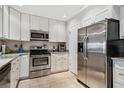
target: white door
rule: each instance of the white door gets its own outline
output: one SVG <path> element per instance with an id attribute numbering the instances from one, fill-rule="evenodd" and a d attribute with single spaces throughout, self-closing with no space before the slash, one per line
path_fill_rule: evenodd
<path id="1" fill-rule="evenodd" d="M 77 25 L 76 25 L 72 27 L 69 33 L 69 70 L 75 74 L 77 74 L 77 33 L 78 31 L 77 30 L 79 26 Z"/>
<path id="2" fill-rule="evenodd" d="M 57 41 L 60 42 L 67 42 L 67 35 L 65 26 L 65 22 L 60 22 L 62 21 L 58 22 L 58 29 L 57 33 L 58 33 L 57 37 Z"/>
<path id="3" fill-rule="evenodd" d="M 21 56 L 20 69 L 20 78 L 27 78 L 29 75 L 29 55 L 23 55 L 25 56 Z"/>
<path id="4" fill-rule="evenodd" d="M 27 14 L 21 14 L 21 40 L 24 41 L 30 41 L 30 32 L 29 19 L 29 15 Z"/>
<path id="5" fill-rule="evenodd" d="M 54 20 L 49 20 L 49 41 L 52 42 L 57 42 L 57 36 L 58 38 L 57 34 L 58 35 L 57 31 L 58 33 L 58 21 Z"/>
<path id="6" fill-rule="evenodd" d="M 20 40 L 20 12 L 17 11 L 11 8 L 10 9 L 10 39 L 15 40 Z"/>
<path id="7" fill-rule="evenodd" d="M 51 71 L 52 73 L 56 72 L 56 67 L 55 69 L 56 63 L 56 56 L 53 54 L 51 54 Z"/>
<path id="8" fill-rule="evenodd" d="M 0 39 L 2 36 L 2 20 L 3 22 L 2 17 L 2 7 L 0 7 Z"/>
<path id="9" fill-rule="evenodd" d="M 46 18 L 40 17 L 39 20 L 39 29 L 42 31 L 47 31 L 48 33 L 48 18 Z"/>
<path id="10" fill-rule="evenodd" d="M 32 16 L 31 14 L 31 20 L 30 18 L 31 22 L 30 25 L 31 23 L 31 29 L 34 30 L 40 30 L 39 25 L 41 24 L 39 23 L 40 17 L 36 16 Z"/>
<path id="11" fill-rule="evenodd" d="M 9 9 L 7 5 L 4 5 L 3 8 L 3 37 L 9 39 L 9 28 L 8 30 L 9 26 L 9 20 L 8 22 L 9 18 Z"/>
<path id="12" fill-rule="evenodd" d="M 124 6 L 120 8 L 120 38 L 123 39 L 124 39 Z"/>

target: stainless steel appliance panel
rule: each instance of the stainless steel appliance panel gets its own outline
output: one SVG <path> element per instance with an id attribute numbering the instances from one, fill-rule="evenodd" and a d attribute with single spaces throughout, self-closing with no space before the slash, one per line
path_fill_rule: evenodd
<path id="1" fill-rule="evenodd" d="M 106 33 L 105 28 L 106 30 L 106 25 L 103 23 L 98 23 L 98 24 L 91 26 L 87 28 L 87 41 L 86 39 L 87 44 L 86 42 L 87 48 L 86 46 L 87 50 L 86 48 L 87 65 L 87 84 L 88 86 L 93 88 L 94 86 L 95 88 L 102 87 L 106 87 L 106 56 L 105 52 L 106 44 L 105 45 L 106 39 Z"/>
<path id="2" fill-rule="evenodd" d="M 30 71 L 34 71 L 39 70 L 46 69 L 50 68 L 50 64 L 51 66 L 50 61 L 50 56 L 48 55 L 38 55 L 40 56 L 37 55 L 35 56 L 31 56 L 30 63 Z"/>
<path id="3" fill-rule="evenodd" d="M 86 32 L 86 28 L 85 28 L 78 30 L 78 77 L 77 78 L 84 83 L 86 83 L 86 66 L 85 53 L 85 49 L 84 51 L 85 47 L 85 42 Z"/>

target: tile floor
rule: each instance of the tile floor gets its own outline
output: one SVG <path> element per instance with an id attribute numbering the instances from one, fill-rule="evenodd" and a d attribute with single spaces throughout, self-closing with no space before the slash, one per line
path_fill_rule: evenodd
<path id="1" fill-rule="evenodd" d="M 74 75 L 70 72 L 63 72 L 61 73 L 53 74 L 51 75 L 38 78 L 32 79 L 23 80 L 19 82 L 19 84 L 18 88 L 84 88 L 84 86 L 79 83 L 76 79 Z"/>

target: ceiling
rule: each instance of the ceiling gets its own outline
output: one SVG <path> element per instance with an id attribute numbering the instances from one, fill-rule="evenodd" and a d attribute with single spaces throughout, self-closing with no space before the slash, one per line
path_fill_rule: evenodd
<path id="1" fill-rule="evenodd" d="M 21 11 L 22 12 L 31 14 L 41 16 L 50 18 L 59 20 L 63 21 L 67 21 L 68 20 L 77 14 L 87 6 L 83 5 L 26 5 L 22 6 L 12 5 L 11 7 L 15 8 L 16 9 Z"/>

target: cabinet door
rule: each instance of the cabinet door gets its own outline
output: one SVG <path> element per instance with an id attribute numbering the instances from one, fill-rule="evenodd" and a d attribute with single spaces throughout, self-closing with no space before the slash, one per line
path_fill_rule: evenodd
<path id="1" fill-rule="evenodd" d="M 27 78 L 29 75 L 29 55 L 23 55 L 25 56 L 21 56 L 20 69 L 20 78 Z"/>
<path id="2" fill-rule="evenodd" d="M 60 21 L 59 23 L 58 21 L 58 31 L 55 33 L 58 33 L 57 38 L 57 42 L 67 42 L 67 35 L 65 25 L 65 23 Z"/>
<path id="3" fill-rule="evenodd" d="M 10 84 L 11 88 L 15 88 L 16 86 L 17 73 L 16 70 L 17 72 L 16 68 L 17 68 L 16 60 L 13 60 L 11 63 L 11 70 L 10 77 L 11 75 L 10 80 Z"/>
<path id="4" fill-rule="evenodd" d="M 49 41 L 52 42 L 57 42 L 57 38 L 58 32 L 57 34 L 58 30 L 58 21 L 54 20 L 49 20 Z"/>
<path id="5" fill-rule="evenodd" d="M 124 6 L 120 8 L 120 38 L 123 39 L 124 39 L 124 11 L 123 13 L 124 9 Z"/>
<path id="6" fill-rule="evenodd" d="M 56 62 L 56 56 L 53 54 L 51 54 L 51 71 L 52 73 L 56 72 L 56 70 L 55 66 L 56 64 L 55 65 Z"/>
<path id="7" fill-rule="evenodd" d="M 7 39 L 9 39 L 9 28 L 8 30 L 9 26 L 9 9 L 7 5 L 4 5 L 3 8 L 3 37 Z"/>
<path id="8" fill-rule="evenodd" d="M 30 41 L 30 35 L 29 22 L 29 15 L 27 14 L 21 14 L 21 40 L 24 41 Z"/>
<path id="9" fill-rule="evenodd" d="M 39 25 L 40 27 L 40 22 L 39 24 L 40 20 L 39 22 L 40 18 L 41 17 L 36 16 L 32 16 L 31 14 L 31 20 L 30 18 L 31 22 L 31 29 L 34 30 L 40 30 Z"/>
<path id="10" fill-rule="evenodd" d="M 10 39 L 15 40 L 20 40 L 20 12 L 19 12 L 15 10 L 10 8 Z"/>
<path id="11" fill-rule="evenodd" d="M 77 74 L 77 31 L 79 26 L 78 25 L 74 25 L 76 26 L 72 27 L 69 33 L 69 70 L 74 73 Z"/>
<path id="12" fill-rule="evenodd" d="M 56 55 L 56 66 L 55 64 L 56 71 L 62 71 L 63 69 L 62 63 L 63 61 L 62 57 L 60 55 Z"/>
<path id="13" fill-rule="evenodd" d="M 2 20 L 3 22 L 2 13 L 2 7 L 0 7 L 0 38 L 2 38 Z"/>
<path id="14" fill-rule="evenodd" d="M 68 70 L 68 64 L 69 66 L 68 61 L 68 54 L 64 54 L 62 58 L 62 65 L 63 69 L 62 67 L 63 70 Z"/>
<path id="15" fill-rule="evenodd" d="M 42 31 L 48 31 L 48 18 L 46 18 L 40 17 L 39 20 L 39 29 Z"/>

